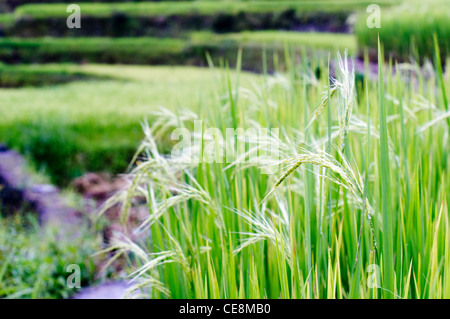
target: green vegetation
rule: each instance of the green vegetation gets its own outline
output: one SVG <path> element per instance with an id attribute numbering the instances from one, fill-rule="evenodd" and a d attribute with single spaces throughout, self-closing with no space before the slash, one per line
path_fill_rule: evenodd
<path id="1" fill-rule="evenodd" d="M 13 11 L 16 7 L 27 4 L 34 4 L 43 2 L 40 0 L 3 0 L 0 4 L 0 13 L 3 9 L 3 11 Z M 108 3 L 115 2 L 136 2 L 149 1 L 147 0 L 92 0 L 89 2 L 110 2 Z M 45 0 L 45 3 L 62 3 L 71 4 L 74 2 L 71 0 Z M 84 0 L 84 3 L 88 1 Z M 190 1 L 192 0 L 187 0 Z"/>
<path id="2" fill-rule="evenodd" d="M 0 25 L 10 25 L 14 23 L 14 15 L 10 14 L 6 14 L 0 13 Z"/>
<path id="3" fill-rule="evenodd" d="M 244 32 L 224 34 L 215 34 L 208 32 L 193 32 L 190 37 L 194 43 L 207 44 L 216 43 L 219 48 L 231 44 L 236 47 L 251 48 L 258 47 L 258 49 L 267 48 L 276 48 L 283 49 L 286 45 L 294 47 L 302 47 L 310 49 L 334 51 L 348 49 L 350 53 L 356 52 L 356 41 L 354 36 L 350 34 L 318 32 L 305 32 L 283 31 L 244 31 Z"/>
<path id="4" fill-rule="evenodd" d="M 209 52 L 217 63 L 221 56 L 231 61 L 236 59 L 238 48 L 242 46 L 245 57 L 245 69 L 260 70 L 263 64 L 262 57 L 263 50 L 267 51 L 269 57 L 276 51 L 282 56 L 286 45 L 291 46 L 297 49 L 304 48 L 319 50 L 332 50 L 348 48 L 352 52 L 356 52 L 355 38 L 351 35 L 342 34 L 257 31 L 239 33 L 215 35 L 208 32 L 200 32 L 192 33 L 188 39 L 158 38 L 42 38 L 35 39 L 7 38 L 0 39 L 0 59 L 7 62 L 22 63 L 71 62 L 143 64 L 183 64 L 206 65 L 205 53 Z"/>
<path id="5" fill-rule="evenodd" d="M 54 70 L 63 69 L 70 73 L 75 72 L 98 77 L 116 77 L 117 80 L 75 82 L 65 85 L 41 88 L 0 89 L 0 112 L 2 116 L 0 120 L 0 141 L 30 156 L 40 168 L 44 168 L 58 184 L 65 184 L 86 171 L 109 171 L 115 173 L 120 173 L 125 171 L 143 135 L 140 124 L 147 117 L 151 120 L 151 112 L 156 110 L 160 105 L 183 106 L 191 108 L 210 103 L 210 95 L 213 79 L 210 70 L 184 67 L 102 66 L 100 65 L 45 65 L 34 69 Z M 251 75 L 243 75 L 243 82 L 258 78 Z"/>
<path id="6" fill-rule="evenodd" d="M 358 0 L 339 1 L 331 0 L 317 1 L 198 1 L 119 3 L 81 3 L 83 27 L 79 29 L 70 29 L 66 27 L 67 11 L 67 4 L 63 3 L 55 4 L 35 4 L 20 6 L 8 17 L 0 18 L 0 23 L 6 36 L 39 37 L 49 36 L 58 37 L 87 37 L 91 36 L 116 37 L 156 36 L 163 37 L 179 37 L 191 31 L 213 31 L 217 33 L 236 32 L 247 30 L 311 30 L 334 32 L 346 32 L 350 29 L 346 19 L 353 13 L 364 9 L 374 1 Z M 399 3 L 399 1 L 385 0 L 376 2 L 384 7 Z"/>
<path id="7" fill-rule="evenodd" d="M 303 60 L 298 65 L 293 58 L 287 74 L 265 77 L 261 83 L 247 86 L 235 74 L 217 81 L 217 95 L 214 104 L 204 104 L 195 114 L 179 109 L 176 113 L 161 111 L 157 122 L 146 129 L 146 137 L 141 148 L 143 155 L 131 175 L 134 181 L 128 190 L 118 194 L 113 202 L 124 202 L 122 214 L 125 221 L 133 196 L 146 197 L 150 212 L 138 231 L 152 238 L 116 240 L 110 249 L 119 253 L 133 253 L 140 264 L 134 266 L 137 291 L 141 286 L 152 287 L 151 298 L 450 298 L 450 226 L 448 204 L 450 197 L 450 165 L 446 98 L 449 86 L 448 79 L 442 91 L 437 77 L 427 80 L 419 73 L 416 81 L 404 81 L 402 72 L 382 74 L 384 68 L 380 65 L 380 81 L 366 81 L 356 95 L 354 75 L 345 58 L 337 63 L 337 79 L 330 84 L 327 77 L 315 79 L 312 72 L 316 63 Z M 190 139 L 192 148 L 182 148 L 168 156 L 162 156 L 156 137 L 171 134 L 173 128 L 182 128 L 177 132 L 193 132 L 195 119 L 202 119 L 203 134 L 197 129 Z M 249 135 L 246 140 L 232 137 L 224 140 L 227 128 L 257 129 L 262 128 L 279 128 L 279 135 Z M 267 153 L 267 145 L 279 146 L 279 152 Z M 184 157 L 180 150 L 192 150 L 193 157 Z M 242 150 L 229 160 L 231 150 Z M 246 147 L 240 149 L 237 140 Z"/>
<path id="8" fill-rule="evenodd" d="M 449 11 L 442 0 L 420 5 L 419 1 L 382 0 L 382 29 L 367 29 L 366 14 L 361 14 L 356 25 L 356 34 L 291 32 L 267 30 L 318 30 L 330 32 L 348 32 L 347 18 L 353 13 L 365 11 L 371 0 L 217 1 L 81 3 L 83 29 L 67 29 L 67 3 L 21 5 L 12 13 L 0 14 L 0 89 L 0 142 L 31 158 L 40 174 L 48 174 L 53 182 L 64 187 L 84 172 L 128 173 L 133 182 L 106 202 L 121 210 L 121 220 L 128 222 L 132 205 L 149 208 L 147 218 L 127 236 L 108 238 L 107 256 L 129 263 L 125 271 L 134 279 L 135 289 L 156 298 L 450 298 L 450 143 L 449 80 L 442 67 L 450 47 Z M 95 265 L 89 255 L 99 247 L 99 238 L 88 230 L 72 242 L 61 241 L 56 229 L 39 230 L 34 216 L 18 215 L 0 218 L 0 298 L 67 298 L 74 292 L 65 286 L 67 264 L 83 265 L 83 286 L 93 282 Z M 366 60 L 378 61 L 378 80 L 372 80 L 372 75 L 356 78 L 346 54 L 330 64 L 328 53 L 346 49 L 352 55 L 367 53 Z M 412 54 L 416 63 L 384 66 L 384 56 L 406 61 Z M 423 71 L 419 64 L 426 58 L 433 58 L 434 65 Z M 212 66 L 208 70 L 185 65 Z M 150 66 L 146 64 L 182 65 L 186 66 Z M 244 137 L 233 134 L 245 130 Z M 259 75 L 241 71 L 257 71 Z"/>
<path id="9" fill-rule="evenodd" d="M 78 70 L 68 68 L 63 65 L 53 65 L 49 66 L 35 65 L 12 65 L 0 64 L 0 87 L 6 88 L 10 87 L 12 88 L 30 86 L 44 86 L 65 83 L 73 81 L 77 81 L 86 80 L 92 78 L 101 78 L 86 74 Z"/>
<path id="10" fill-rule="evenodd" d="M 115 63 L 131 63 L 140 64 L 154 63 L 152 64 L 165 63 L 169 64 L 184 60 L 187 53 L 188 47 L 183 40 L 179 39 L 135 38 L 121 38 L 117 39 L 107 38 L 49 38 L 33 39 L 11 38 L 0 38 L 0 56 L 3 61 L 14 62 L 17 60 L 22 63 L 69 62 L 92 62 Z"/>
<path id="11" fill-rule="evenodd" d="M 67 271 L 67 267 L 72 264 L 77 264 L 81 270 L 81 287 L 85 287 L 94 281 L 94 259 L 90 256 L 100 248 L 100 240 L 86 230 L 79 228 L 80 237 L 62 240 L 57 229 L 50 228 L 45 230 L 40 229 L 35 216 L 28 214 L 9 216 L 8 218 L 0 217 L 0 276 L 0 298 L 67 298 L 79 290 L 69 288 L 66 283 L 67 277 L 72 273 Z"/>
<path id="12" fill-rule="evenodd" d="M 384 48 L 386 55 L 403 60 L 407 60 L 410 56 L 422 61 L 425 57 L 432 58 L 434 55 L 434 49 L 433 34 L 436 34 L 439 40 L 440 50 L 443 56 L 450 54 L 450 10 L 447 1 L 435 0 L 412 5 L 408 2 L 396 7 L 384 10 L 382 13 L 382 27 L 379 29 L 369 29 L 366 24 L 366 17 L 361 16 L 356 26 L 355 31 L 360 50 L 366 48 L 370 48 L 376 52 L 378 32 Z"/>
<path id="13" fill-rule="evenodd" d="M 82 13 L 86 15 L 101 17 L 110 16 L 117 12 L 137 16 L 162 15 L 166 16 L 173 15 L 181 15 L 190 13 L 194 13 L 206 15 L 216 14 L 218 12 L 225 14 L 235 14 L 239 12 L 258 13 L 273 12 L 281 12 L 287 9 L 293 9 L 304 12 L 309 11 L 331 12 L 346 11 L 353 11 L 366 8 L 370 4 L 375 3 L 369 0 L 349 0 L 345 1 L 325 0 L 318 1 L 198 1 L 174 2 L 166 1 L 158 2 L 122 3 L 82 3 Z M 41 18 L 46 17 L 67 17 L 67 4 L 31 4 L 21 6 L 15 10 L 16 16 L 24 15 Z M 399 2 L 388 0 L 379 0 L 375 2 L 382 5 L 391 5 Z"/>

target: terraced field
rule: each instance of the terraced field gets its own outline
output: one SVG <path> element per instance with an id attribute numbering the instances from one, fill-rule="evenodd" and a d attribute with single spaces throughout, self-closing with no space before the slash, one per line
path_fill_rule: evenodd
<path id="1" fill-rule="evenodd" d="M 70 84 L 45 87 L 10 89 L 0 89 L 0 111 L 2 115 L 0 122 L 0 141 L 28 155 L 50 174 L 56 182 L 64 184 L 86 171 L 108 171 L 119 173 L 125 171 L 143 135 L 141 124 L 146 118 L 150 121 L 157 115 L 151 115 L 162 106 L 175 110 L 179 107 L 186 107 L 193 110 L 203 107 L 214 105 L 214 77 L 223 77 L 223 71 L 216 74 L 211 70 L 187 67 L 115 66 L 95 65 L 37 65 L 30 68 L 22 67 L 28 72 L 23 75 L 29 80 L 31 72 L 36 72 L 40 78 L 42 72 L 60 75 L 75 74 L 91 80 L 79 81 Z M 258 76 L 244 73 L 239 76 L 244 83 L 259 80 Z"/>
<path id="2" fill-rule="evenodd" d="M 326 55 L 331 51 L 348 49 L 352 53 L 356 52 L 356 41 L 352 35 L 323 33 L 308 33 L 261 31 L 216 35 L 206 32 L 191 33 L 188 39 L 160 38 L 99 38 L 37 38 L 32 39 L 16 38 L 8 38 L 0 39 L 0 57 L 3 61 L 11 63 L 29 63 L 66 62 L 141 64 L 188 65 L 207 66 L 207 52 L 215 64 L 219 64 L 220 60 L 227 60 L 234 67 L 239 48 L 243 53 L 243 69 L 261 72 L 264 62 L 262 57 L 265 53 L 273 71 L 271 60 L 275 53 L 283 61 L 285 48 L 290 48 L 299 53 L 310 53 Z"/>

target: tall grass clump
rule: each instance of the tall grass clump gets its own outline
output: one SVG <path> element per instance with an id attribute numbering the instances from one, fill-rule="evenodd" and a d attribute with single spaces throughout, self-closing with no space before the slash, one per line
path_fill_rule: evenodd
<path id="1" fill-rule="evenodd" d="M 360 14 L 355 29 L 359 49 L 369 48 L 374 52 L 373 56 L 376 57 L 377 43 L 378 33 L 384 46 L 386 56 L 391 56 L 400 60 L 407 61 L 414 58 L 423 62 L 424 58 L 432 58 L 435 52 L 433 38 L 433 34 L 436 34 L 439 39 L 440 50 L 443 58 L 450 53 L 450 9 L 447 2 L 442 0 L 433 0 L 424 2 L 407 1 L 398 6 L 390 8 L 383 8 L 381 12 L 381 28 L 368 28 L 366 22 L 367 14 Z"/>
<path id="2" fill-rule="evenodd" d="M 317 77 L 313 70 L 317 67 L 327 72 L 330 61 L 295 59 L 286 53 L 287 70 L 273 75 L 265 74 L 263 82 L 240 86 L 239 77 L 216 73 L 217 90 L 206 93 L 215 97 L 216 104 L 200 104 L 196 110 L 172 111 L 162 109 L 156 113 L 157 122 L 144 125 L 145 136 L 129 178 L 129 187 L 111 198 L 105 207 L 121 203 L 123 222 L 128 219 L 130 209 L 144 199 L 149 213 L 138 229 L 129 229 L 129 235 L 116 237 L 107 251 L 116 256 L 124 254 L 130 257 L 132 289 L 152 298 L 450 298 L 450 240 L 448 203 L 450 199 L 448 113 L 442 94 L 448 92 L 448 82 L 438 82 L 438 70 L 428 79 L 418 72 L 412 78 L 410 71 L 418 66 L 399 66 L 395 73 L 379 64 L 379 81 L 366 80 L 356 86 L 352 60 L 346 54 L 337 56 L 334 74 Z M 179 141 L 187 137 L 190 143 L 170 154 L 163 154 L 156 141 L 165 134 Z M 225 139 L 227 128 L 244 132 Z M 276 152 L 265 152 L 268 145 L 275 147 Z M 224 156 L 229 152 L 238 155 L 231 158 Z M 268 134 L 251 134 L 266 129 Z"/>

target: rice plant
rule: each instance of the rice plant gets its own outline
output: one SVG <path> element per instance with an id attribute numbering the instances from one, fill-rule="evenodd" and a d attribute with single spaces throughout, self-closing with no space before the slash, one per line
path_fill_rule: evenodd
<path id="1" fill-rule="evenodd" d="M 318 77 L 311 71 L 316 67 L 328 71 L 329 61 L 299 60 L 286 54 L 287 70 L 271 75 L 265 74 L 264 81 L 240 87 L 238 75 L 216 73 L 217 89 L 210 92 L 216 104 L 199 105 L 198 110 L 172 111 L 161 109 L 153 125 L 144 124 L 145 136 L 129 176 L 129 187 L 109 200 L 105 207 L 121 203 L 123 220 L 127 221 L 129 209 L 138 203 L 137 198 L 145 199 L 149 214 L 138 228 L 129 230 L 129 236 L 117 237 L 106 251 L 130 257 L 130 278 L 134 284 L 131 293 L 153 298 L 450 298 L 450 242 L 448 202 L 450 198 L 449 157 L 450 152 L 447 98 L 449 84 L 438 65 L 430 78 L 418 71 L 413 78 L 407 69 L 418 69 L 416 65 L 384 65 L 380 48 L 379 79 L 356 82 L 351 57 L 337 55 L 335 74 Z M 175 129 L 188 133 L 190 144 L 181 152 L 164 153 L 156 141 Z M 222 140 L 227 128 L 235 131 L 265 128 L 279 133 L 234 135 Z M 275 145 L 277 152 L 269 153 L 264 151 L 268 145 Z M 239 154 L 230 160 L 223 155 L 231 151 Z"/>

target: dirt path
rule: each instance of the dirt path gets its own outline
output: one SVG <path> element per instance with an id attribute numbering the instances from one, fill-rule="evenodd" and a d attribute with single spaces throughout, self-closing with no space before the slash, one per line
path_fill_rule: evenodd
<path id="1" fill-rule="evenodd" d="M 123 282 L 110 282 L 101 284 L 97 286 L 90 287 L 83 289 L 79 293 L 75 295 L 72 299 L 122 299 L 126 296 L 127 290 L 130 286 L 127 282 L 121 281 Z"/>
<path id="2" fill-rule="evenodd" d="M 50 184 L 41 184 L 33 183 L 30 175 L 27 169 L 27 164 L 20 154 L 1 145 L 0 146 L 0 200 L 6 213 L 16 211 L 22 207 L 26 207 L 38 213 L 40 223 L 43 227 L 48 224 L 55 224 L 59 226 L 66 225 L 70 225 L 73 229 L 73 225 L 81 222 L 81 217 L 78 211 L 66 203 L 58 188 Z"/>

